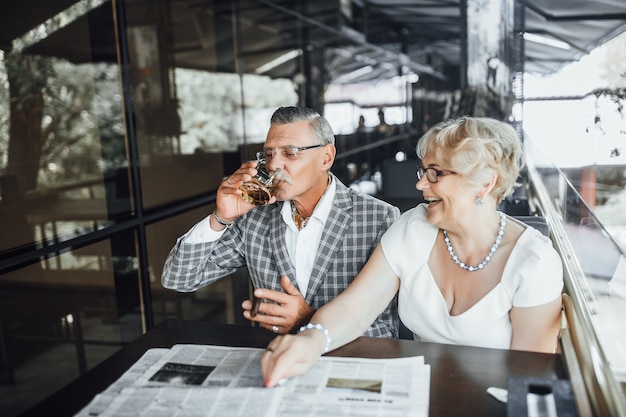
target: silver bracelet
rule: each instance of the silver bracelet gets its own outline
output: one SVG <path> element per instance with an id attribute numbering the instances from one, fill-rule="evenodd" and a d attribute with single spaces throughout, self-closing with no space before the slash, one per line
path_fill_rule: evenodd
<path id="1" fill-rule="evenodd" d="M 309 323 L 306 325 L 301 327 L 298 332 L 299 333 L 306 330 L 311 329 L 322 331 L 324 335 L 326 340 L 323 353 L 327 353 L 329 351 L 331 343 L 331 340 L 329 332 L 323 325 L 316 323 Z"/>
<path id="2" fill-rule="evenodd" d="M 213 215 L 217 222 L 222 225 L 226 227 L 227 227 L 231 226 L 234 222 L 234 220 L 230 222 L 227 222 L 220 218 L 217 213 L 217 212 L 216 208 L 213 213 Z"/>

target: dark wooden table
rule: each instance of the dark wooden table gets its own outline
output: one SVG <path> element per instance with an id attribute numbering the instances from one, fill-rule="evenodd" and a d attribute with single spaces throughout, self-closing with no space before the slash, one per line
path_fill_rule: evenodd
<path id="1" fill-rule="evenodd" d="M 515 375 L 567 379 L 566 370 L 561 356 L 557 355 L 450 345 L 403 340 L 393 340 L 362 337 L 347 345 L 328 354 L 332 356 L 375 358 L 390 358 L 423 355 L 426 363 L 431 365 L 430 416 L 506 416 L 506 405 L 497 401 L 485 392 L 488 386 L 506 388 L 509 375 Z M 183 343 L 217 345 L 239 347 L 264 347 L 275 335 L 263 329 L 249 326 L 223 325 L 196 321 L 168 320 L 157 326 L 82 376 L 26 412 L 23 416 L 72 416 L 90 402 L 95 395 L 103 391 L 116 380 L 150 348 L 167 347 Z"/>

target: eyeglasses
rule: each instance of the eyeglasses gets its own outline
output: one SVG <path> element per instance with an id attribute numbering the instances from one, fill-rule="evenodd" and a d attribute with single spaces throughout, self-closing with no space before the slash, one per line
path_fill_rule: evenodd
<path id="1" fill-rule="evenodd" d="M 327 144 L 319 144 L 313 145 L 300 147 L 286 146 L 278 148 L 264 148 L 263 151 L 257 153 L 256 155 L 257 159 L 265 158 L 269 162 L 276 154 L 280 152 L 282 156 L 290 160 L 297 160 L 300 152 L 311 149 L 318 148 L 325 146 Z"/>
<path id="2" fill-rule="evenodd" d="M 418 180 L 422 180 L 420 179 L 425 176 L 430 183 L 438 183 L 438 177 L 448 175 L 455 174 L 457 173 L 452 171 L 446 170 L 440 170 L 431 167 L 427 168 L 423 168 L 418 166 L 416 172 Z"/>

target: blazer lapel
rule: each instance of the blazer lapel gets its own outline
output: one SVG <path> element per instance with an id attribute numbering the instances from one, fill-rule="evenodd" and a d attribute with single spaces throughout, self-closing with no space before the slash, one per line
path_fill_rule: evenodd
<path id="1" fill-rule="evenodd" d="M 344 238 L 352 221 L 352 216 L 350 212 L 352 204 L 347 188 L 335 176 L 336 186 L 336 191 L 333 206 L 330 212 L 324 228 L 318 251 L 309 282 L 306 295 L 306 301 L 311 305 L 316 294 L 319 288 L 323 283 L 324 279 L 331 267 L 338 251 L 344 243 Z"/>
<path id="2" fill-rule="evenodd" d="M 285 235 L 287 226 L 282 219 L 282 215 L 273 215 L 270 217 L 269 234 L 269 242 L 273 255 L 276 260 L 276 266 L 281 276 L 285 275 L 289 276 L 290 280 L 297 286 L 293 269 L 289 256 L 285 242 Z M 277 282 L 275 290 L 281 290 L 280 282 Z M 280 211 L 282 209 L 282 205 L 277 205 L 276 209 Z"/>

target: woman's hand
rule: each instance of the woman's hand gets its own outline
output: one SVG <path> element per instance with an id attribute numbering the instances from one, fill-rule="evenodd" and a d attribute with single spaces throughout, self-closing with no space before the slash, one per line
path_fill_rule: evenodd
<path id="1" fill-rule="evenodd" d="M 261 359 L 261 365 L 264 382 L 265 387 L 274 387 L 282 381 L 288 378 L 306 373 L 315 363 L 322 353 L 326 342 L 324 334 L 320 331 L 314 330 L 307 330 L 297 335 L 289 335 L 279 336 L 269 343 Z"/>

